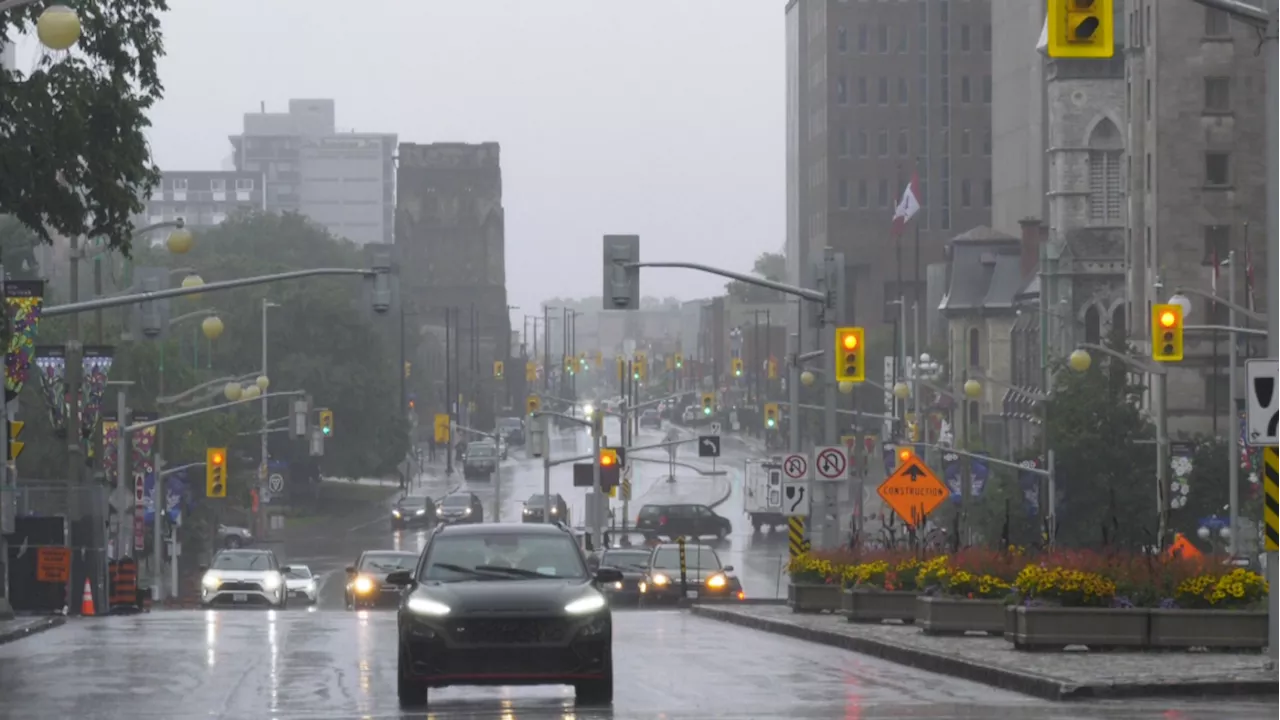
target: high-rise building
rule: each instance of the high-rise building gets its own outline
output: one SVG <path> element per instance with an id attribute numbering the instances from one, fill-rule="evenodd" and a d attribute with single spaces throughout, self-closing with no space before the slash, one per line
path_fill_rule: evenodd
<path id="1" fill-rule="evenodd" d="M 301 213 L 334 233 L 358 244 L 394 242 L 396 134 L 337 132 L 333 99 L 291 99 L 286 113 L 245 113 L 242 134 L 230 136 L 236 170 L 260 173 L 265 177 L 265 202 L 268 211 Z"/>
<path id="2" fill-rule="evenodd" d="M 1020 221 L 1029 218 L 1046 219 L 1048 215 L 1047 198 L 1047 146 L 1049 114 L 1046 110 L 1046 57 L 1037 47 L 1037 39 L 1043 30 L 1047 3 L 1022 0 L 989 0 L 993 41 L 991 58 L 993 85 L 991 117 L 992 145 L 992 201 L 991 228 L 1015 236 L 1020 235 Z"/>
<path id="3" fill-rule="evenodd" d="M 920 0 L 892 2 L 846 2 L 839 0 L 791 0 L 786 7 L 787 223 L 786 251 L 789 282 L 804 282 L 806 269 L 828 245 L 844 253 L 852 297 L 847 299 L 858 325 L 878 326 L 892 321 L 898 310 L 886 304 L 900 295 L 925 303 L 926 265 L 942 261 L 948 239 L 990 221 L 993 190 L 991 177 L 992 29 L 989 1 L 943 2 Z M 919 174 L 921 209 L 913 221 L 919 232 L 919 259 L 914 226 L 902 238 L 902 263 L 897 262 L 890 233 L 892 215 L 914 171 Z"/>

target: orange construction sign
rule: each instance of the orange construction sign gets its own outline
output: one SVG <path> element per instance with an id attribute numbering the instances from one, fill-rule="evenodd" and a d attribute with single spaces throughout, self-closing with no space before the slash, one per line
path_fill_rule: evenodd
<path id="1" fill-rule="evenodd" d="M 64 547 L 42 547 L 37 549 L 37 578 L 39 582 L 64 583 L 69 582 L 71 562 L 71 549 Z"/>
<path id="2" fill-rule="evenodd" d="M 914 527 L 920 526 L 929 513 L 949 497 L 950 491 L 917 456 L 911 455 L 878 487 L 878 494 L 906 523 Z"/>

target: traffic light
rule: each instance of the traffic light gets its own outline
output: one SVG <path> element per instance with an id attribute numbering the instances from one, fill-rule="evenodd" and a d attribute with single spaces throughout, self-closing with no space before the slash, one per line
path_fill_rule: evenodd
<path id="1" fill-rule="evenodd" d="M 526 382 L 535 382 L 537 379 L 537 364 L 531 360 L 526 363 Z"/>
<path id="2" fill-rule="evenodd" d="M 841 327 L 836 329 L 836 337 L 837 361 L 836 376 L 838 382 L 861 383 L 865 381 L 864 345 L 865 331 L 863 327 Z"/>
<path id="3" fill-rule="evenodd" d="M 682 353 L 675 353 L 674 358 L 675 369 L 682 369 L 683 367 L 684 358 Z"/>
<path id="4" fill-rule="evenodd" d="M 504 376 L 504 361 L 493 361 L 493 375 L 495 379 L 501 380 Z"/>
<path id="5" fill-rule="evenodd" d="M 770 358 L 768 361 L 768 378 L 772 380 L 777 378 L 777 374 L 778 366 L 776 358 Z"/>
<path id="6" fill-rule="evenodd" d="M 575 371 L 575 362 L 573 357 L 569 356 L 564 356 L 564 370 L 568 375 L 573 375 Z"/>
<path id="7" fill-rule="evenodd" d="M 764 405 L 764 414 L 765 428 L 770 430 L 778 428 L 778 418 L 779 408 L 777 403 L 768 403 Z"/>
<path id="8" fill-rule="evenodd" d="M 620 382 L 624 380 L 626 367 L 626 363 L 622 356 L 617 356 L 616 358 L 617 378 Z"/>
<path id="9" fill-rule="evenodd" d="M 602 470 L 613 469 L 619 467 L 619 462 L 616 450 L 611 448 L 601 448 L 600 453 L 600 465 Z"/>
<path id="10" fill-rule="evenodd" d="M 714 393 L 703 393 L 701 396 L 702 411 L 705 416 L 711 416 L 714 411 L 714 404 L 715 398 Z"/>
<path id="11" fill-rule="evenodd" d="M 333 411 L 326 409 L 319 410 L 319 423 L 322 434 L 326 437 L 331 437 L 333 434 Z"/>
<path id="12" fill-rule="evenodd" d="M 914 458 L 914 453 L 909 447 L 899 447 L 896 452 L 898 464 L 899 468 Z"/>
<path id="13" fill-rule="evenodd" d="M 1047 11 L 1048 55 L 1054 58 L 1111 58 L 1114 54 L 1114 20 L 1112 0 L 1049 0 Z"/>
<path id="14" fill-rule="evenodd" d="M 540 410 L 540 398 L 534 394 L 527 397 L 526 406 L 527 414 L 532 415 Z"/>
<path id="15" fill-rule="evenodd" d="M 647 354 L 642 352 L 635 353 L 633 365 L 634 378 L 639 381 L 645 381 L 647 373 Z"/>
<path id="16" fill-rule="evenodd" d="M 588 369 L 589 365 L 587 354 L 584 352 L 580 354 L 579 361 L 579 365 L 582 370 Z"/>
<path id="17" fill-rule="evenodd" d="M 412 363 L 409 361 L 404 361 L 404 378 L 408 379 L 411 377 Z"/>
<path id="18" fill-rule="evenodd" d="M 732 361 L 732 370 L 734 377 L 741 377 L 743 374 L 743 360 L 740 358 L 734 358 Z"/>
<path id="19" fill-rule="evenodd" d="M 225 498 L 227 494 L 227 461 L 226 448 L 208 448 L 206 456 L 206 495 L 210 498 Z"/>
<path id="20" fill-rule="evenodd" d="M 1184 359 L 1183 324 L 1183 310 L 1179 304 L 1155 304 L 1152 308 L 1152 359 L 1158 362 L 1178 362 Z"/>
<path id="21" fill-rule="evenodd" d="M 640 305 L 639 268 L 632 264 L 639 262 L 639 235 L 604 235 L 603 240 L 603 310 L 638 310 Z"/>

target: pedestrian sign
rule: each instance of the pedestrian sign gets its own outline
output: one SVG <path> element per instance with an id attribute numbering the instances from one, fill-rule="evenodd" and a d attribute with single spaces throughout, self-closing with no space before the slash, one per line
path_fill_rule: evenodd
<path id="1" fill-rule="evenodd" d="M 878 487 L 878 494 L 907 524 L 919 528 L 928 514 L 950 496 L 950 491 L 919 458 L 912 454 Z"/>

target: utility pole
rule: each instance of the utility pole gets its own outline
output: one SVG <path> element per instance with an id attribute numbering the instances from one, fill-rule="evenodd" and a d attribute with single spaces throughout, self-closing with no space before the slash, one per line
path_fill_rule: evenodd
<path id="1" fill-rule="evenodd" d="M 452 317 L 453 313 L 451 307 L 445 307 L 445 350 L 446 372 L 444 393 L 445 409 L 449 419 L 450 429 L 445 447 L 446 461 L 446 475 L 451 475 L 453 471 L 453 443 L 454 407 L 455 395 L 453 389 L 453 377 L 456 372 L 455 364 L 453 360 Z"/>
<path id="2" fill-rule="evenodd" d="M 93 552 L 81 554 L 82 558 L 96 557 L 97 549 L 92 539 L 98 523 L 85 523 L 81 509 L 80 494 L 85 489 L 83 481 L 84 463 L 82 441 L 80 397 L 83 381 L 81 329 L 79 314 L 71 314 L 65 351 L 66 365 L 65 374 L 68 399 L 68 411 L 66 420 L 68 505 L 69 522 L 68 527 L 68 546 L 74 550 L 76 546 Z M 73 235 L 69 240 L 70 274 L 69 303 L 73 305 L 79 302 L 79 262 L 81 250 L 79 237 Z M 97 594 L 95 607 L 105 599 L 97 567 L 100 563 L 89 560 L 83 564 L 84 576 L 92 578 L 91 584 Z M 77 576 L 74 571 L 69 573 L 66 594 L 69 611 L 76 605 L 70 599 L 76 597 Z"/>
<path id="3" fill-rule="evenodd" d="M 1277 173 L 1280 166 L 1280 112 L 1277 101 L 1280 96 L 1280 71 L 1277 58 L 1277 39 L 1280 32 L 1280 0 L 1267 0 L 1267 28 L 1263 36 L 1267 58 L 1268 88 L 1262 99 L 1266 104 L 1267 135 L 1267 244 L 1264 255 L 1267 259 L 1269 272 L 1266 282 L 1268 290 L 1268 357 L 1275 362 L 1280 356 L 1280 297 L 1278 290 L 1280 279 L 1275 276 L 1280 257 L 1280 209 L 1277 196 L 1280 192 L 1280 178 Z M 1273 662 L 1277 659 L 1280 631 L 1276 588 L 1280 586 L 1280 575 L 1277 571 L 1280 560 L 1275 550 L 1266 554 L 1266 570 L 1271 591 L 1269 595 L 1269 653 Z"/>

